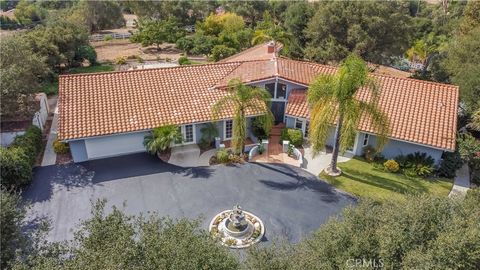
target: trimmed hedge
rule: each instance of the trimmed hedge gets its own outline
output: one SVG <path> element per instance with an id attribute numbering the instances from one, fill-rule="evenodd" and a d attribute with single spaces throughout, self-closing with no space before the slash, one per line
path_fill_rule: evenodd
<path id="1" fill-rule="evenodd" d="M 37 126 L 30 126 L 26 131 L 24 135 L 17 136 L 9 147 L 0 149 L 0 162 L 1 178 L 2 180 L 1 185 L 8 188 L 17 188 L 29 184 L 32 177 L 32 168 L 35 163 L 37 157 L 42 149 L 42 132 Z"/>

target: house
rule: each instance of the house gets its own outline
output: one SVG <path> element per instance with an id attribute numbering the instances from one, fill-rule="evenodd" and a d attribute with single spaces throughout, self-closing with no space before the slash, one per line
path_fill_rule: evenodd
<path id="1" fill-rule="evenodd" d="M 232 112 L 226 111 L 217 121 L 212 117 L 211 106 L 228 93 L 224 90 L 231 79 L 238 78 L 246 84 L 263 87 L 269 91 L 273 97 L 271 107 L 276 123 L 284 123 L 289 127 L 301 129 L 306 138 L 308 134 L 309 114 L 306 93 L 309 84 L 318 74 L 331 74 L 336 71 L 336 67 L 303 61 L 298 61 L 276 56 L 274 44 L 262 44 L 218 63 L 211 64 L 90 74 L 82 74 L 59 76 L 59 128 L 58 137 L 69 144 L 75 162 L 146 151 L 142 139 L 153 128 L 167 124 L 176 124 L 180 127 L 186 144 L 198 143 L 201 136 L 201 129 L 205 123 L 216 122 L 222 140 L 230 140 L 232 135 Z M 455 151 L 458 92 L 458 86 L 411 79 L 372 74 L 379 82 L 382 88 L 379 106 L 389 119 L 390 123 L 389 141 L 381 153 L 388 158 L 417 151 L 426 153 L 439 162 L 444 151 Z M 374 145 L 377 139 L 375 132 L 367 119 L 361 119 L 354 147 L 348 151 L 359 156 L 366 145 Z M 257 115 L 250 111 L 248 135 L 253 142 L 257 141 L 250 129 L 251 120 Z M 367 92 L 360 90 L 357 98 L 367 99 Z M 333 127 L 329 144 L 333 141 Z"/>

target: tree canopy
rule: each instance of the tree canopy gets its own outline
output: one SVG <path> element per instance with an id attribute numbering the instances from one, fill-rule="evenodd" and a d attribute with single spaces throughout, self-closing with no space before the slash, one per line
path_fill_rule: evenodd
<path id="1" fill-rule="evenodd" d="M 467 33 L 456 37 L 457 38 L 451 40 L 446 50 L 447 56 L 444 62 L 445 67 L 451 76 L 452 82 L 460 87 L 460 91 L 461 99 L 467 112 L 471 113 L 475 110 L 480 107 L 480 52 L 480 25 Z"/>
<path id="2" fill-rule="evenodd" d="M 21 39 L 13 36 L 0 39 L 0 89 L 2 94 L 1 111 L 2 117 L 6 117 L 17 116 L 21 114 L 28 114 L 29 110 L 23 110 L 28 103 L 30 95 L 38 91 L 40 86 L 40 79 L 50 71 L 45 62 L 45 57 L 33 52 L 32 49 Z"/>
<path id="3" fill-rule="evenodd" d="M 308 58 L 319 62 L 338 61 L 346 57 L 350 52 L 354 52 L 366 60 L 378 63 L 387 60 L 389 56 L 401 55 L 408 47 L 410 43 L 410 18 L 408 14 L 408 5 L 402 2 L 390 1 L 381 2 L 371 1 L 335 1 L 331 2 L 321 2 L 315 14 L 309 22 L 306 30 L 306 35 L 309 40 L 305 51 Z"/>
<path id="4" fill-rule="evenodd" d="M 180 219 L 175 221 L 168 218 L 162 218 L 157 215 L 141 216 L 129 216 L 119 209 L 115 207 L 107 213 L 105 207 L 105 201 L 97 201 L 92 208 L 92 217 L 82 222 L 79 228 L 74 234 L 74 240 L 58 244 L 48 244 L 41 246 L 30 256 L 17 262 L 14 269 L 179 269 L 239 269 L 239 263 L 232 253 L 226 248 L 222 246 L 206 232 L 199 227 L 199 220 Z"/>
<path id="5" fill-rule="evenodd" d="M 158 51 L 160 49 L 160 45 L 167 42 L 175 43 L 177 40 L 185 35 L 184 31 L 178 27 L 176 21 L 172 18 L 165 20 L 153 20 L 149 19 L 141 20 L 139 23 L 138 31 L 129 39 L 133 42 L 142 44 L 142 46 L 146 46 L 155 45 Z"/>
<path id="6" fill-rule="evenodd" d="M 476 269 L 480 263 L 480 217 L 480 189 L 470 191 L 465 200 L 453 200 L 449 198 L 439 198 L 426 195 L 420 196 L 411 196 L 404 202 L 388 202 L 381 204 L 366 200 L 360 202 L 357 206 L 345 208 L 341 218 L 332 218 L 309 238 L 296 246 L 285 244 L 251 250 L 247 260 L 248 269 L 380 269 Z"/>

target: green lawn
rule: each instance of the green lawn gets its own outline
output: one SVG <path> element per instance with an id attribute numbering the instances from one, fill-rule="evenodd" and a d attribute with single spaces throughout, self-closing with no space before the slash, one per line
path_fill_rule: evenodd
<path id="1" fill-rule="evenodd" d="M 71 74 L 86 73 L 105 72 L 114 71 L 114 69 L 115 69 L 113 65 L 103 64 L 99 64 L 99 65 L 84 67 L 78 67 L 72 68 L 66 73 Z"/>
<path id="2" fill-rule="evenodd" d="M 442 178 L 425 179 L 417 178 L 409 178 L 399 173 L 397 174 L 386 172 L 380 169 L 376 169 L 373 165 L 360 158 L 356 158 L 343 163 L 339 163 L 339 166 L 342 170 L 342 175 L 338 177 L 331 177 L 322 173 L 321 178 L 338 188 L 352 194 L 362 197 L 366 197 L 378 201 L 384 201 L 389 199 L 396 200 L 405 200 L 405 194 L 428 193 L 440 196 L 447 196 L 453 185 L 452 179 Z"/>

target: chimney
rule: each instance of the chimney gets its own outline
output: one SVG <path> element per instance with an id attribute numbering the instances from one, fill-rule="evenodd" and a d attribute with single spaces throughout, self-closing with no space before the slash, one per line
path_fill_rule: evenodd
<path id="1" fill-rule="evenodd" d="M 267 45 L 267 51 L 270 55 L 271 54 L 275 53 L 275 43 L 274 41 L 270 41 Z"/>

